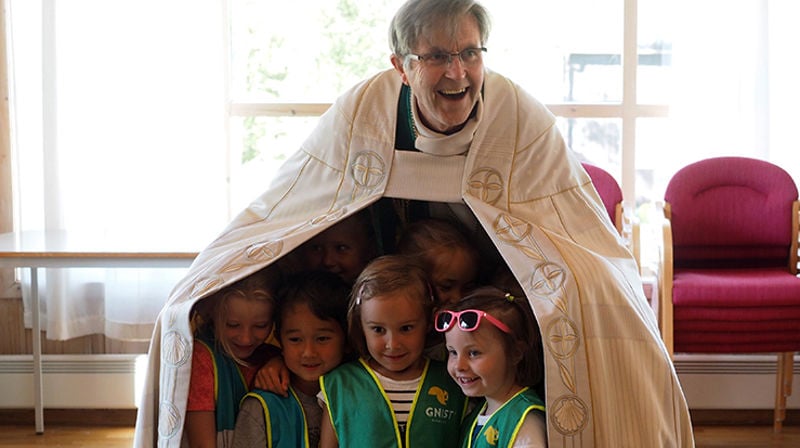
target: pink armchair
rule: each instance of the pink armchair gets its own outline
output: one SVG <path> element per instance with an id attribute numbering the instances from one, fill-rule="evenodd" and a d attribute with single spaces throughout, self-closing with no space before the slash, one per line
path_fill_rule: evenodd
<path id="1" fill-rule="evenodd" d="M 638 225 L 624 212 L 622 191 L 617 181 L 610 173 L 599 167 L 586 162 L 582 162 L 583 166 L 590 178 L 604 205 L 612 223 L 620 234 L 638 262 L 640 258 L 638 240 Z"/>
<path id="2" fill-rule="evenodd" d="M 785 415 L 786 397 L 791 394 L 793 354 L 800 349 L 800 280 L 797 276 L 798 214 L 798 191 L 792 177 L 779 167 L 764 161 L 740 157 L 718 157 L 693 163 L 679 170 L 669 182 L 665 194 L 662 256 L 659 269 L 661 297 L 659 315 L 662 336 L 669 352 L 708 353 L 744 353 L 779 352 L 773 430 L 780 432 Z"/>

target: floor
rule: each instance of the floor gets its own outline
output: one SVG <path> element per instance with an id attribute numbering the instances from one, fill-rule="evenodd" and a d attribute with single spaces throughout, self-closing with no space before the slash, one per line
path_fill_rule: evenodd
<path id="1" fill-rule="evenodd" d="M 787 448 L 793 448 L 800 447 L 800 426 L 788 426 L 784 428 L 781 434 L 774 434 L 771 426 L 701 426 L 694 429 L 695 443 L 697 448 L 760 448 L 764 447 Z"/>
<path id="2" fill-rule="evenodd" d="M 43 435 L 36 435 L 33 426 L 0 426 L 0 447 L 24 448 L 45 446 L 50 447 L 112 448 L 131 448 L 133 443 L 133 428 L 127 427 L 98 427 L 64 426 L 48 425 Z"/>

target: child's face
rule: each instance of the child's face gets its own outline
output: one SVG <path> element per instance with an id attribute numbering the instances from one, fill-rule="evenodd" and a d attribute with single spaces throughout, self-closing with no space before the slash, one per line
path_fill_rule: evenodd
<path id="1" fill-rule="evenodd" d="M 447 365 L 448 371 L 451 376 L 461 388 L 465 395 L 472 397 L 486 397 L 490 412 L 497 408 L 520 389 L 516 386 L 514 366 L 518 363 L 511 358 L 511 353 L 507 355 L 500 330 L 484 320 L 478 328 L 471 332 L 463 331 L 455 326 L 445 333 L 448 356 Z"/>
<path id="2" fill-rule="evenodd" d="M 294 375 L 293 385 L 308 394 L 315 394 L 319 389 L 319 377 L 328 372 L 341 363 L 345 348 L 345 337 L 343 329 L 334 319 L 323 320 L 314 315 L 307 304 L 298 304 L 283 311 L 280 334 L 283 357 L 287 367 Z"/>
<path id="3" fill-rule="evenodd" d="M 464 250 L 459 248 L 453 249 L 442 248 L 433 255 L 431 278 L 439 305 L 444 305 L 456 303 L 467 294 L 470 288 L 474 287 L 474 282 L 477 275 L 477 265 L 474 259 Z"/>
<path id="4" fill-rule="evenodd" d="M 362 303 L 361 308 L 361 322 L 366 340 L 366 344 L 371 357 L 371 366 L 383 375 L 396 380 L 414 379 L 420 375 L 423 364 L 422 354 L 424 349 L 428 322 L 422 304 L 416 299 L 410 298 L 401 290 L 393 293 L 375 297 Z"/>
<path id="5" fill-rule="evenodd" d="M 369 240 L 367 229 L 363 229 L 358 219 L 351 218 L 338 223 L 310 240 L 305 246 L 304 253 L 308 269 L 323 269 L 338 275 L 348 284 L 352 284 L 371 258 L 373 253 L 373 246 Z"/>
<path id="6" fill-rule="evenodd" d="M 272 303 L 264 300 L 250 300 L 236 296 L 232 296 L 227 299 L 225 320 L 222 324 L 221 335 L 229 343 L 232 354 L 241 359 L 248 359 L 258 347 L 266 341 L 272 329 L 273 307 Z"/>

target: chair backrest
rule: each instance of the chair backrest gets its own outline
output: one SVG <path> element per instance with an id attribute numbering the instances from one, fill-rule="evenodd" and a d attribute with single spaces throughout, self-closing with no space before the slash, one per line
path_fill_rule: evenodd
<path id="1" fill-rule="evenodd" d="M 617 205 L 622 202 L 623 197 L 621 188 L 615 179 L 606 171 L 599 167 L 585 162 L 581 162 L 584 168 L 591 179 L 600 197 L 613 224 L 618 227 L 617 218 Z"/>
<path id="2" fill-rule="evenodd" d="M 677 172 L 668 183 L 665 194 L 665 201 L 669 207 L 673 245 L 673 263 L 675 267 L 690 266 L 740 267 L 773 266 L 787 266 L 792 235 L 792 204 L 798 197 L 798 190 L 791 176 L 783 169 L 766 161 L 741 157 L 718 157 L 699 161 L 686 166 Z"/>

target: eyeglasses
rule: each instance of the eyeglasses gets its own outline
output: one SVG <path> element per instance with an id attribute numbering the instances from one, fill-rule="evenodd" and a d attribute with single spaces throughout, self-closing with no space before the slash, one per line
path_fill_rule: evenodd
<path id="1" fill-rule="evenodd" d="M 450 65 L 455 57 L 459 58 L 464 66 L 469 67 L 476 65 L 482 60 L 482 54 L 488 50 L 484 47 L 478 48 L 467 48 L 459 52 L 450 53 L 444 52 L 434 52 L 422 55 L 412 54 L 406 55 L 410 58 L 421 62 L 432 67 L 440 67 Z"/>
<path id="2" fill-rule="evenodd" d="M 446 310 L 438 312 L 435 317 L 435 329 L 439 332 L 446 332 L 451 329 L 456 322 L 458 322 L 458 328 L 464 331 L 470 332 L 476 330 L 480 324 L 483 317 L 500 330 L 506 333 L 511 333 L 511 329 L 502 322 L 482 310 L 469 309 L 457 312 Z"/>

